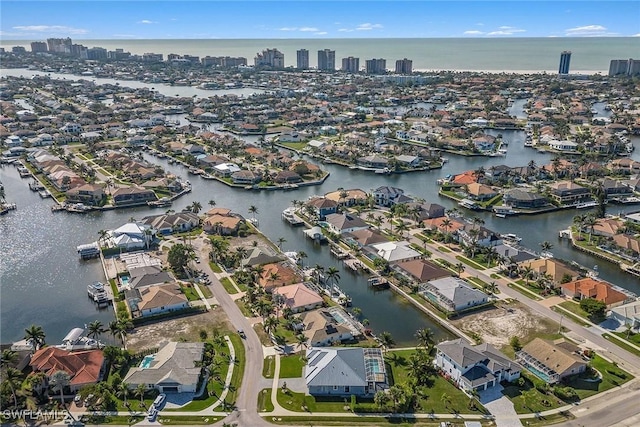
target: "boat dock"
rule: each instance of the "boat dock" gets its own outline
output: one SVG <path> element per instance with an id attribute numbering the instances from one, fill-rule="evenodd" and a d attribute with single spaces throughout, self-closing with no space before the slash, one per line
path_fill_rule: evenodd
<path id="1" fill-rule="evenodd" d="M 324 234 L 321 227 L 317 226 L 312 227 L 312 228 L 304 230 L 303 232 L 305 236 L 313 240 L 318 243 L 321 243 L 327 241 L 327 237 Z"/>
<path id="2" fill-rule="evenodd" d="M 381 277 L 375 276 L 368 279 L 367 282 L 368 285 L 374 287 L 374 288 L 383 289 L 389 288 L 389 283 L 387 279 Z"/>
<path id="3" fill-rule="evenodd" d="M 15 203 L 9 203 L 7 204 L 1 204 L 0 207 L 0 215 L 4 215 L 8 213 L 9 211 L 18 209 Z"/>
<path id="4" fill-rule="evenodd" d="M 282 212 L 282 219 L 283 219 L 293 226 L 299 226 L 304 224 L 304 222 L 299 216 L 295 214 L 295 209 L 291 207 L 286 209 Z"/>
<path id="5" fill-rule="evenodd" d="M 87 259 L 96 258 L 100 256 L 101 251 L 99 246 L 97 242 L 91 243 L 77 246 L 77 251 L 83 260 Z"/>
<path id="6" fill-rule="evenodd" d="M 335 246 L 331 248 L 330 253 L 335 257 L 341 260 L 345 259 L 350 257 L 350 253 L 342 251 L 339 247 Z"/>
<path id="7" fill-rule="evenodd" d="M 94 301 L 98 306 L 106 306 L 110 304 L 113 300 L 113 295 L 109 286 L 105 286 L 102 282 L 96 282 L 87 286 L 88 297 Z"/>
<path id="8" fill-rule="evenodd" d="M 357 259 L 349 258 L 350 259 L 346 259 L 343 261 L 344 265 L 350 269 L 355 272 L 358 272 L 365 269 L 365 266 L 359 261 Z"/>

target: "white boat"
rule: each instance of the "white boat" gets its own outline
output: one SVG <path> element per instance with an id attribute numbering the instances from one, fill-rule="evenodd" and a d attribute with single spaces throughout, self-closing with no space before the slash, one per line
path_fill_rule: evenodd
<path id="1" fill-rule="evenodd" d="M 501 236 L 503 240 L 511 242 L 518 243 L 523 239 L 521 238 L 515 234 L 511 233 L 506 233 L 508 234 L 502 234 Z"/>
<path id="2" fill-rule="evenodd" d="M 386 168 L 380 169 L 376 169 L 374 172 L 377 174 L 390 174 L 391 172 L 391 170 L 390 169 L 385 167 Z"/>
<path id="3" fill-rule="evenodd" d="M 479 210 L 480 208 L 480 206 L 471 200 L 467 199 L 463 199 L 457 204 L 462 207 L 473 210 Z"/>
<path id="4" fill-rule="evenodd" d="M 580 209 L 589 208 L 597 206 L 597 202 L 593 201 L 588 201 L 590 202 L 585 202 L 579 203 L 574 206 L 578 209 Z"/>
<path id="5" fill-rule="evenodd" d="M 88 296 L 94 300 L 97 304 L 109 304 L 109 298 L 106 291 L 103 283 L 99 282 L 95 282 L 87 286 Z"/>

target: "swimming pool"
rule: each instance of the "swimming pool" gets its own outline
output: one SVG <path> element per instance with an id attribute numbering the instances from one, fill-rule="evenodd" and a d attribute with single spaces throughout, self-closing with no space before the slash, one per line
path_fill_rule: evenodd
<path id="1" fill-rule="evenodd" d="M 146 355 L 140 365 L 140 368 L 145 369 L 149 368 L 151 364 L 154 359 L 154 355 Z"/>
<path id="2" fill-rule="evenodd" d="M 131 276 L 125 275 L 127 276 L 121 276 L 120 279 L 121 283 L 123 287 L 128 285 L 130 277 Z"/>

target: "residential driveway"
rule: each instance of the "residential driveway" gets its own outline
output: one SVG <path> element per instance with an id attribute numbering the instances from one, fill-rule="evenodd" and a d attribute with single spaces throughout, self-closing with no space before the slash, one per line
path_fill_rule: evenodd
<path id="1" fill-rule="evenodd" d="M 514 408 L 513 404 L 506 396 L 502 394 L 503 387 L 500 385 L 493 387 L 479 393 L 480 401 L 495 417 L 496 427 L 521 427 L 523 426 Z"/>
<path id="2" fill-rule="evenodd" d="M 306 381 L 305 378 L 288 378 L 284 379 L 279 379 L 278 384 L 280 388 L 286 382 L 288 389 L 295 392 L 304 393 L 308 393 L 308 389 L 306 385 Z"/>

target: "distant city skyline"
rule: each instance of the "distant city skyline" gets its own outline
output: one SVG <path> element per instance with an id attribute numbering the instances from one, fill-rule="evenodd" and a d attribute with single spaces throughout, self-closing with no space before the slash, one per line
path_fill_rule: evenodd
<path id="1" fill-rule="evenodd" d="M 71 37 L 77 39 L 228 39 L 417 38 L 594 37 L 640 37 L 640 1 L 433 1 L 302 1 L 171 1 L 24 1 L 3 1 L 0 19 L 0 38 L 4 40 L 41 40 L 51 37 Z"/>

